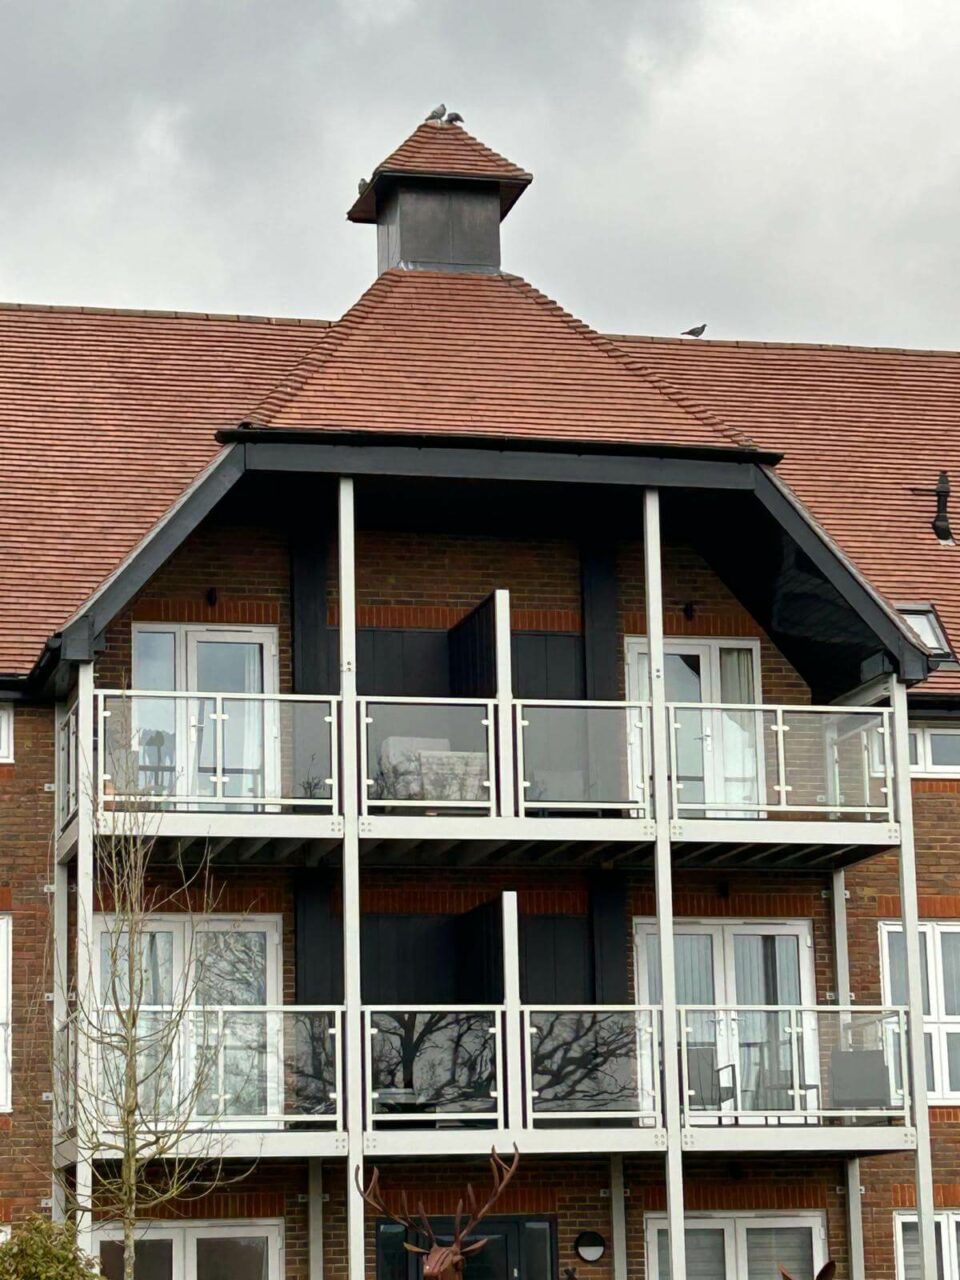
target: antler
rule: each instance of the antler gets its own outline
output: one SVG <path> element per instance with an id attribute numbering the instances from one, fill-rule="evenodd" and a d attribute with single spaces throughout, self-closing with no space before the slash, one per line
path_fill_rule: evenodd
<path id="1" fill-rule="evenodd" d="M 513 1161 L 509 1166 L 496 1152 L 495 1147 L 491 1149 L 490 1163 L 493 1182 L 493 1190 L 484 1205 L 478 1210 L 472 1184 L 467 1185 L 467 1201 L 471 1215 L 466 1224 L 461 1227 L 462 1200 L 458 1205 L 455 1229 L 455 1242 L 459 1245 L 475 1228 L 493 1207 L 514 1175 L 519 1163 L 520 1153 L 515 1143 Z"/>
<path id="2" fill-rule="evenodd" d="M 405 1190 L 401 1196 L 401 1212 L 398 1216 L 387 1207 L 379 1188 L 379 1169 L 374 1167 L 367 1190 L 362 1187 L 359 1165 L 355 1167 L 355 1182 L 364 1200 L 368 1204 L 378 1213 L 388 1217 L 399 1225 L 412 1230 L 419 1230 L 429 1238 L 432 1245 L 436 1245 L 436 1238 L 422 1202 L 418 1202 L 417 1209 L 419 1227 L 410 1214 Z M 406 1243 L 405 1247 L 416 1252 L 422 1251 Z"/>

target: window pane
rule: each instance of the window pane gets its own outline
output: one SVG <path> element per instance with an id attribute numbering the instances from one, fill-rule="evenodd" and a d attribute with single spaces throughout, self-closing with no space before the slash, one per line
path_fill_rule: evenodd
<path id="1" fill-rule="evenodd" d="M 890 1003 L 897 1006 L 905 1006 L 907 1002 L 906 963 L 904 941 L 902 931 L 898 929 L 887 932 L 890 979 Z M 927 936 L 921 932 L 920 939 L 922 977 L 923 1008 L 924 1014 L 930 1014 L 927 948 Z"/>
<path id="2" fill-rule="evenodd" d="M 755 702 L 754 683 L 754 671 L 752 650 L 744 648 L 721 647 L 719 651 L 720 679 L 720 702 L 734 704 L 751 703 Z"/>
<path id="3" fill-rule="evenodd" d="M 812 1228 L 806 1227 L 751 1227 L 746 1229 L 747 1257 L 747 1280 L 764 1280 L 778 1274 L 778 1268 L 782 1266 L 797 1280 L 814 1280 Z"/>
<path id="4" fill-rule="evenodd" d="M 799 953 L 799 938 L 790 935 L 734 934 L 734 945 L 736 1000 L 738 1004 L 781 1004 L 794 1005 L 800 1003 Z"/>
<path id="5" fill-rule="evenodd" d="M 267 940 L 265 931 L 239 928 L 235 930 L 210 930 L 199 933 L 196 940 L 197 983 L 196 1003 L 206 1005 L 263 1005 L 267 1003 Z"/>
<path id="6" fill-rule="evenodd" d="M 176 689 L 175 654 L 175 636 L 174 632 L 138 631 L 134 633 L 134 658 L 135 684 L 137 689 L 172 691 Z"/>
<path id="7" fill-rule="evenodd" d="M 904 1267 L 903 1272 L 904 1280 L 920 1280 L 921 1273 L 919 1239 L 919 1230 L 917 1222 L 901 1222 Z M 944 1275 L 942 1249 L 942 1237 L 941 1224 L 938 1220 L 935 1225 L 936 1233 L 938 1280 L 943 1280 Z"/>
<path id="8" fill-rule="evenodd" d="M 726 1280 L 725 1267 L 725 1234 L 722 1228 L 705 1229 L 686 1229 L 685 1234 L 686 1262 L 686 1280 Z M 658 1260 L 659 1280 L 670 1280 L 671 1275 L 667 1231 L 661 1228 L 658 1232 Z"/>
<path id="9" fill-rule="evenodd" d="M 133 993 L 133 1004 L 137 1007 L 144 1005 L 170 1005 L 173 1001 L 173 936 L 172 932 L 151 930 L 143 932 L 134 947 L 139 953 L 142 984 L 141 991 Z M 128 986 L 129 943 L 127 933 L 115 932 L 109 928 L 100 933 L 100 968 L 101 998 L 108 1007 L 124 1007 L 131 998 Z M 113 996 L 111 988 L 115 979 L 117 995 Z"/>
<path id="10" fill-rule="evenodd" d="M 911 766 L 917 766 L 919 759 L 919 752 L 918 743 L 919 735 L 917 731 L 910 731 L 909 736 L 909 758 Z"/>
<path id="11" fill-rule="evenodd" d="M 196 647 L 196 687 L 198 692 L 243 693 L 257 693 L 263 691 L 262 657 L 262 645 L 258 642 L 199 641 Z"/>
<path id="12" fill-rule="evenodd" d="M 960 932 L 942 931 L 940 935 L 940 942 L 943 982 L 944 1013 L 948 1015 L 960 1015 Z"/>
<path id="13" fill-rule="evenodd" d="M 378 1225 L 377 1242 L 377 1280 L 406 1280 L 409 1255 L 404 1247 L 406 1233 L 403 1227 L 388 1223 L 382 1223 Z"/>
<path id="14" fill-rule="evenodd" d="M 168 1240 L 138 1240 L 135 1245 L 135 1280 L 173 1280 L 173 1241 Z M 123 1280 L 123 1244 L 118 1241 L 104 1241 L 100 1243 L 99 1254 L 101 1269 L 105 1280 Z"/>
<path id="15" fill-rule="evenodd" d="M 261 1236 L 238 1237 L 230 1236 L 216 1238 L 202 1237 L 196 1240 L 196 1280 L 269 1280 L 269 1262 L 267 1240 Z"/>
<path id="16" fill-rule="evenodd" d="M 930 764 L 939 767 L 960 767 L 960 734 L 930 731 L 928 737 Z"/>

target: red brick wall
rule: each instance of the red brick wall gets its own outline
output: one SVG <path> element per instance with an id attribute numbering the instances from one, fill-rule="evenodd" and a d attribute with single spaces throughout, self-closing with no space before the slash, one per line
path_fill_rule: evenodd
<path id="1" fill-rule="evenodd" d="M 278 650 L 281 693 L 292 689 L 289 545 L 287 535 L 281 530 L 220 523 L 211 516 L 181 546 L 124 611 L 106 629 L 106 647 L 96 660 L 97 684 L 102 687 L 131 687 L 131 623 L 136 622 L 166 622 L 205 625 L 224 624 L 277 627 L 279 642 Z M 210 604 L 207 597 L 212 588 L 216 591 L 216 603 Z"/>
<path id="2" fill-rule="evenodd" d="M 50 1196 L 51 1105 L 41 1101 L 41 1094 L 52 1087 L 49 1057 L 50 1013 L 43 994 L 52 987 L 46 956 L 50 921 L 48 900 L 42 889 L 48 880 L 49 849 L 53 820 L 53 795 L 44 788 L 54 780 L 53 717 L 52 708 L 17 704 L 14 711 L 15 763 L 0 765 L 0 912 L 9 914 L 12 921 L 12 1112 L 0 1115 L 0 1223 L 15 1221 L 36 1210 L 39 1200 Z"/>

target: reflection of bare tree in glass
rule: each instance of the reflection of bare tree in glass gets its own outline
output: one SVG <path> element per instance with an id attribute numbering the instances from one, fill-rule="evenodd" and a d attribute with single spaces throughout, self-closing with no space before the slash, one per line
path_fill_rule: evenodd
<path id="1" fill-rule="evenodd" d="M 287 1023 L 289 1040 L 285 1045 L 284 1073 L 288 1089 L 294 1100 L 293 1110 L 301 1115 L 333 1118 L 336 1112 L 335 1097 L 337 1086 L 336 1057 L 336 1041 L 333 1014 L 305 1012 L 291 1015 Z"/>
<path id="2" fill-rule="evenodd" d="M 533 1013 L 532 1085 L 537 1094 L 536 1107 L 541 1111 L 636 1111 L 638 1107 L 638 1039 L 647 1029 L 633 1012 L 580 1012 L 552 1010 Z"/>
<path id="3" fill-rule="evenodd" d="M 374 1014 L 373 1064 L 373 1086 L 380 1094 L 380 1108 L 384 1111 L 424 1112 L 461 1109 L 476 1111 L 496 1109 L 493 1092 L 496 1088 L 495 1041 L 491 1030 L 494 1014 L 396 1012 Z"/>

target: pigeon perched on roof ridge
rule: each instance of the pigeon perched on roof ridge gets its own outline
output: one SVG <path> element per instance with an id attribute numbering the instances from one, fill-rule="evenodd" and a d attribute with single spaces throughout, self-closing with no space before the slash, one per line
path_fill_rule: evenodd
<path id="1" fill-rule="evenodd" d="M 441 124 L 446 113 L 446 107 L 444 103 L 441 103 L 431 111 L 425 119 L 425 122 L 434 121 Z"/>
<path id="2" fill-rule="evenodd" d="M 695 338 L 701 337 L 707 328 L 707 323 L 702 323 L 682 332 L 681 336 L 689 336 Z"/>
<path id="3" fill-rule="evenodd" d="M 464 119 L 461 114 L 455 111 L 451 111 L 446 117 L 444 123 L 448 125 L 455 124 L 464 124 Z"/>

